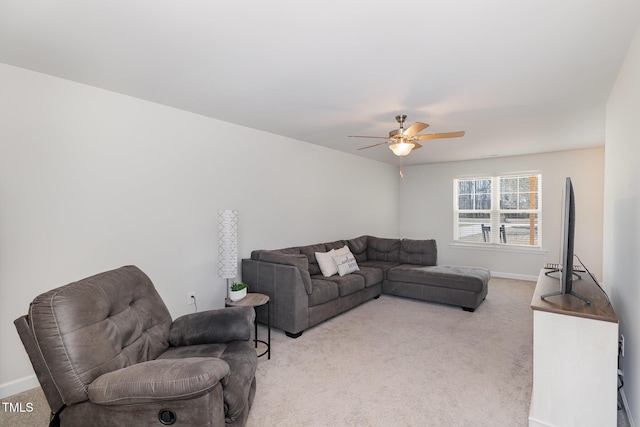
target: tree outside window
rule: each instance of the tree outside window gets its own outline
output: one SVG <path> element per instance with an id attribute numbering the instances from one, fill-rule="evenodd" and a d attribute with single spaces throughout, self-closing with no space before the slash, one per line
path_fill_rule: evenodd
<path id="1" fill-rule="evenodd" d="M 541 175 L 528 173 L 464 178 L 458 178 L 454 180 L 455 215 L 454 220 L 454 241 L 462 243 L 540 247 L 541 223 L 540 219 Z"/>

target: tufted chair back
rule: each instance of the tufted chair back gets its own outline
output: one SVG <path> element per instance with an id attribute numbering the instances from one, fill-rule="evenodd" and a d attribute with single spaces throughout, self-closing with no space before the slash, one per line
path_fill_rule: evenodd
<path id="1" fill-rule="evenodd" d="M 137 363 L 155 359 L 168 348 L 171 316 L 148 276 L 135 266 L 127 266 L 119 269 L 99 274 L 53 290 L 38 296 L 29 306 L 28 323 L 23 320 L 33 338 L 32 345 L 26 347 L 32 361 L 44 366 L 50 375 L 49 384 L 43 388 L 50 403 L 60 400 L 67 405 L 88 400 L 88 385 L 99 376 Z"/>

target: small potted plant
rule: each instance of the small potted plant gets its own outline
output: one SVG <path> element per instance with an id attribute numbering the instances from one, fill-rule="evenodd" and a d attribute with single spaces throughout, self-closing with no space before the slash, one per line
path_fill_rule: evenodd
<path id="1" fill-rule="evenodd" d="M 235 302 L 240 300 L 246 296 L 247 292 L 247 286 L 245 283 L 239 282 L 241 283 L 235 282 L 231 285 L 230 293 L 229 297 L 231 301 Z"/>

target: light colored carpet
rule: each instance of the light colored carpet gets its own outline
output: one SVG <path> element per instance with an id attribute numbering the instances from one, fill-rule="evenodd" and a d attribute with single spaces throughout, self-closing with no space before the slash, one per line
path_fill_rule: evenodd
<path id="1" fill-rule="evenodd" d="M 257 372 L 258 389 L 248 426 L 388 426 L 392 425 L 413 426 L 527 426 L 532 380 L 532 314 L 530 304 L 534 283 L 502 279 L 491 279 L 487 300 L 472 314 L 458 308 L 384 295 L 305 332 L 300 338 L 293 340 L 278 331 L 272 334 L 273 355 L 270 361 L 261 361 Z"/>
<path id="2" fill-rule="evenodd" d="M 0 426 L 5 427 L 48 427 L 50 410 L 40 386 L 31 390 L 2 399 L 3 406 L 0 410 Z M 4 403 L 12 404 L 21 406 L 11 410 L 8 405 L 4 405 Z M 32 408 L 30 412 L 27 403 Z"/>
<path id="3" fill-rule="evenodd" d="M 307 331 L 298 339 L 287 338 L 282 331 L 272 330 L 272 359 L 260 358 L 257 374 L 257 394 L 248 419 L 247 427 L 280 426 L 511 426 L 527 426 L 532 380 L 532 313 L 529 306 L 535 283 L 495 278 L 490 281 L 488 299 L 472 314 L 455 307 L 387 296 L 366 303 Z M 33 402 L 33 413 L 11 414 L 0 410 L 0 426 L 47 426 L 49 409 L 39 388 L 3 400 L 3 402 Z M 259 326 L 260 339 L 266 336 L 266 328 Z"/>

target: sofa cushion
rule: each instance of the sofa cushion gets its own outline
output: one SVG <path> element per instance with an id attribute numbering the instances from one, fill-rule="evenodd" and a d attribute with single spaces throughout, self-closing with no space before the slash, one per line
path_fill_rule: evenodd
<path id="1" fill-rule="evenodd" d="M 299 247 L 300 252 L 306 256 L 308 260 L 308 268 L 310 276 L 321 274 L 321 270 L 317 262 L 315 255 L 316 252 L 327 252 L 327 246 L 323 243 L 321 244 L 317 244 Z"/>
<path id="2" fill-rule="evenodd" d="M 308 296 L 309 305 L 310 307 L 325 303 L 329 301 L 337 299 L 339 296 L 339 292 L 337 283 L 327 280 L 319 280 L 311 279 L 312 287 L 312 293 Z"/>
<path id="3" fill-rule="evenodd" d="M 285 252 L 279 251 L 260 251 L 257 257 L 257 260 L 274 263 L 295 266 L 303 270 L 309 270 L 309 263 L 308 258 L 304 255 L 298 252 L 298 254 L 290 254 Z"/>
<path id="4" fill-rule="evenodd" d="M 370 287 L 382 283 L 384 279 L 384 273 L 383 269 L 379 268 L 371 267 L 367 267 L 360 265 L 358 270 L 352 274 L 363 276 L 365 283 L 365 287 Z"/>
<path id="5" fill-rule="evenodd" d="M 430 240 L 419 240 L 403 239 L 400 244 L 399 261 L 401 263 L 417 264 L 427 266 L 433 266 L 437 265 L 437 250 L 436 241 L 432 239 Z"/>
<path id="6" fill-rule="evenodd" d="M 400 239 L 379 238 L 372 236 L 368 236 L 367 255 L 367 260 L 398 262 L 399 260 Z"/>
<path id="7" fill-rule="evenodd" d="M 359 264 L 367 260 L 367 247 L 368 237 L 367 235 L 356 238 L 347 240 L 346 242 L 354 256 Z"/>
<path id="8" fill-rule="evenodd" d="M 418 266 L 410 264 L 402 264 L 391 269 L 387 273 L 387 278 L 392 281 L 399 282 L 407 282 L 417 284 L 431 285 L 475 292 L 480 292 L 486 287 L 490 277 L 490 272 L 486 268 L 458 266 Z"/>
<path id="9" fill-rule="evenodd" d="M 324 280 L 333 282 L 337 285 L 340 297 L 345 297 L 343 296 L 349 295 L 364 289 L 365 280 L 362 276 L 354 274 L 350 274 L 343 276 L 333 276 L 329 278 L 325 278 L 321 275 L 313 278 L 313 279 Z"/>
<path id="10" fill-rule="evenodd" d="M 271 250 L 253 250 L 251 253 L 251 259 L 258 261 L 261 260 L 261 257 L 264 252 L 275 253 L 282 255 L 301 255 L 299 248 L 283 248 L 285 249 Z"/>
<path id="11" fill-rule="evenodd" d="M 387 277 L 387 273 L 390 269 L 399 265 L 399 262 L 376 261 L 366 261 L 358 264 L 361 269 L 364 267 L 379 269 L 382 273 L 385 280 Z"/>
<path id="12" fill-rule="evenodd" d="M 336 249 L 336 250 L 341 249 L 348 244 L 345 243 L 347 242 L 343 240 L 339 240 L 334 242 L 325 243 L 327 250 Z"/>

